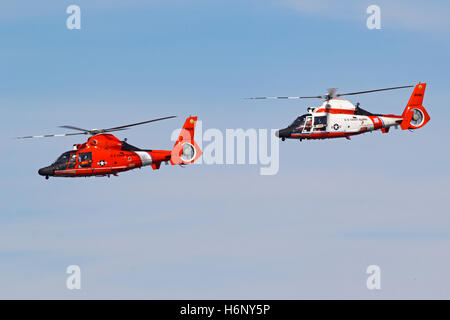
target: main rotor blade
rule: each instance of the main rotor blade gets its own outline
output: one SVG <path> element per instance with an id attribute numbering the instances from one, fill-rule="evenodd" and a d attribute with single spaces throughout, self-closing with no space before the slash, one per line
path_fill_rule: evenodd
<path id="1" fill-rule="evenodd" d="M 323 96 L 279 96 L 275 97 L 250 97 L 245 99 L 300 99 L 317 98 L 323 98 Z"/>
<path id="2" fill-rule="evenodd" d="M 175 116 L 168 116 L 170 117 L 165 117 L 151 120 L 135 123 L 121 126 L 104 129 L 101 131 L 105 132 L 109 132 L 118 130 L 134 126 L 145 124 L 149 123 L 163 120 L 177 117 Z"/>
<path id="3" fill-rule="evenodd" d="M 73 126 L 68 125 L 64 125 L 62 126 L 58 126 L 61 128 L 65 128 L 69 129 L 76 130 L 84 132 L 89 132 L 90 130 L 85 129 Z"/>
<path id="4" fill-rule="evenodd" d="M 72 129 L 74 130 L 83 131 L 78 133 L 56 134 L 42 135 L 30 136 L 16 137 L 16 139 L 40 138 L 57 137 L 69 136 L 78 135 L 86 135 L 88 134 L 95 135 L 107 132 L 120 131 L 126 130 L 130 127 L 144 124 L 163 120 L 177 117 L 175 116 L 170 116 L 168 117 L 160 118 L 131 124 L 105 129 L 96 129 L 88 130 L 68 125 L 60 126 L 62 128 Z"/>
<path id="5" fill-rule="evenodd" d="M 384 91 L 388 90 L 392 90 L 404 88 L 410 88 L 414 86 L 410 85 L 408 86 L 403 86 L 387 88 L 371 90 L 355 92 L 346 93 L 340 94 L 336 94 L 337 97 L 342 96 L 352 95 L 368 93 L 373 92 Z"/>
<path id="6" fill-rule="evenodd" d="M 69 133 L 67 134 L 55 134 L 43 135 L 29 136 L 17 137 L 14 139 L 21 139 L 36 138 L 40 138 L 57 137 L 69 136 L 76 135 L 84 135 L 88 133 Z"/>
<path id="7" fill-rule="evenodd" d="M 328 94 L 324 95 L 312 96 L 272 96 L 250 97 L 245 99 L 254 99 L 258 100 L 263 99 L 307 99 L 312 98 L 325 99 L 329 99 L 335 97 L 345 96 L 350 95 L 354 95 L 375 92 L 399 89 L 406 88 L 410 88 L 414 86 L 410 85 L 408 86 L 402 86 L 386 88 L 371 90 L 355 92 L 352 92 L 340 94 L 336 94 L 337 88 L 332 88 L 328 89 Z"/>
<path id="8" fill-rule="evenodd" d="M 106 133 L 118 131 L 128 130 L 128 128 L 121 128 L 119 129 L 102 129 L 101 132 L 98 133 Z"/>

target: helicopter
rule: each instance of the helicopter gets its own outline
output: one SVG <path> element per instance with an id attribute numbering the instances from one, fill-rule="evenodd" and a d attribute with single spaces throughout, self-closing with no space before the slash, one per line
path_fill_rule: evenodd
<path id="1" fill-rule="evenodd" d="M 73 150 L 65 152 L 52 164 L 38 170 L 38 174 L 46 178 L 53 177 L 65 177 L 116 176 L 120 172 L 126 171 L 150 165 L 154 170 L 158 170 L 162 162 L 173 165 L 177 164 L 181 166 L 193 163 L 203 154 L 194 139 L 195 128 L 197 120 L 196 116 L 188 117 L 172 150 L 158 150 L 142 149 L 129 144 L 126 139 L 122 141 L 110 133 L 112 132 L 125 130 L 131 127 L 168 119 L 176 117 L 171 116 L 125 125 L 104 129 L 94 129 L 88 130 L 70 125 L 60 126 L 64 128 L 79 131 L 75 133 L 57 134 L 18 137 L 17 139 L 40 138 L 80 135 L 91 135 L 84 144 L 73 144 Z"/>
<path id="2" fill-rule="evenodd" d="M 315 96 L 253 97 L 247 99 L 305 99 L 316 98 L 325 100 L 319 107 L 311 107 L 307 108 L 307 113 L 296 118 L 288 127 L 279 130 L 275 133 L 283 142 L 287 139 L 297 139 L 301 140 L 316 139 L 345 138 L 349 140 L 351 136 L 379 130 L 383 133 L 388 133 L 391 127 L 413 130 L 423 127 L 430 119 L 429 115 L 422 104 L 426 87 L 426 83 L 419 83 L 415 87 L 406 107 L 401 115 L 385 114 L 375 114 L 361 108 L 358 102 L 355 106 L 349 101 L 341 97 L 346 96 L 413 87 L 412 85 L 338 94 L 336 88 L 328 89 L 328 94 Z"/>

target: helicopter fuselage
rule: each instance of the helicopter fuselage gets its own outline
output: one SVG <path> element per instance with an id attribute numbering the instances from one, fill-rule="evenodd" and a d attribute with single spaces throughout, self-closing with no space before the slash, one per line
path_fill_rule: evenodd
<path id="1" fill-rule="evenodd" d="M 177 164 L 184 165 L 192 163 L 200 157 L 202 152 L 194 140 L 194 133 L 197 117 L 188 117 L 172 150 L 151 150 L 138 148 L 118 139 L 114 135 L 105 133 L 95 134 L 82 144 L 75 144 L 73 150 L 65 152 L 52 164 L 38 170 L 38 174 L 47 178 L 51 176 L 58 177 L 80 177 L 117 175 L 117 173 L 143 167 L 144 166 L 150 166 L 155 170 L 159 169 L 162 162 L 173 165 Z"/>
<path id="2" fill-rule="evenodd" d="M 373 114 L 359 107 L 359 103 L 355 106 L 348 100 L 341 98 L 334 98 L 324 101 L 322 105 L 316 108 L 308 108 L 309 113 L 298 117 L 292 124 L 285 128 L 278 131 L 277 136 L 283 140 L 288 139 L 319 139 L 342 138 L 350 139 L 351 136 L 379 130 L 386 134 L 392 126 L 396 127 L 401 126 L 402 129 L 417 129 L 423 126 L 429 121 L 430 117 L 422 105 L 421 105 L 425 88 L 425 84 L 417 85 L 409 102 L 402 115 L 384 114 Z"/>
<path id="3" fill-rule="evenodd" d="M 124 141 L 122 141 L 110 134 L 99 134 L 90 137 L 86 143 L 74 145 L 74 150 L 65 152 L 51 165 L 40 169 L 38 173 L 43 176 L 75 177 L 90 176 L 102 176 L 115 175 L 119 172 L 126 171 L 150 165 L 155 169 L 159 168 L 161 162 L 171 160 L 171 150 L 143 150 L 133 146 Z"/>

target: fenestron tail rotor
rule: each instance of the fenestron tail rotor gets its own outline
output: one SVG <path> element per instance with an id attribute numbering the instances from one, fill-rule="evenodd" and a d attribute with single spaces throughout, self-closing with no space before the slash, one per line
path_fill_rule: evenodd
<path id="1" fill-rule="evenodd" d="M 103 129 L 91 129 L 89 130 L 69 125 L 60 126 L 60 128 L 70 129 L 72 130 L 81 131 L 76 133 L 56 134 L 29 136 L 17 137 L 17 139 L 38 138 L 58 137 L 78 135 L 95 135 L 103 133 L 107 133 L 126 130 L 130 127 L 146 124 L 153 122 L 174 118 L 177 116 L 169 116 L 167 117 L 159 118 L 141 122 L 130 124 L 114 127 Z"/>
<path id="2" fill-rule="evenodd" d="M 251 97 L 246 99 L 258 99 L 256 100 L 263 99 L 306 99 L 315 98 L 327 100 L 331 100 L 332 98 L 351 95 L 355 95 L 367 93 L 383 91 L 400 89 L 405 88 L 409 88 L 414 87 L 411 85 L 407 85 L 409 86 L 402 86 L 386 88 L 370 90 L 354 92 L 340 94 L 336 94 L 337 88 L 329 88 L 327 94 L 323 95 L 311 96 L 269 96 Z"/>

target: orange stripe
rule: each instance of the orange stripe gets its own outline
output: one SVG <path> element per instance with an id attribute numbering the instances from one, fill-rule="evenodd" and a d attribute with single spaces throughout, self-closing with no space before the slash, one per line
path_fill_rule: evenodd
<path id="1" fill-rule="evenodd" d="M 321 113 L 321 112 L 325 113 L 338 114 L 354 114 L 354 110 L 343 109 L 323 108 L 322 108 L 318 110 L 317 109 L 316 113 Z"/>

